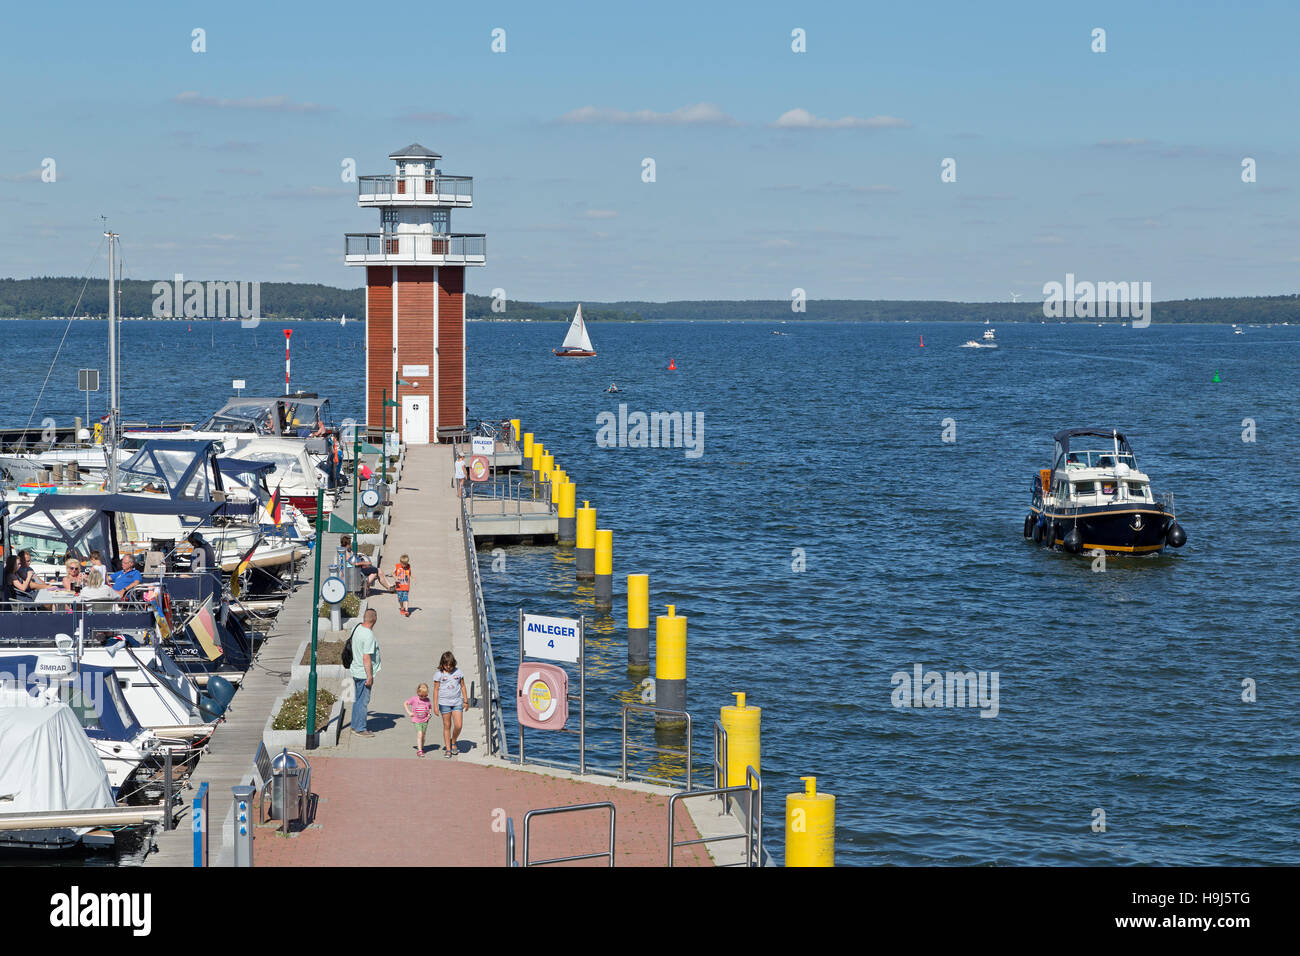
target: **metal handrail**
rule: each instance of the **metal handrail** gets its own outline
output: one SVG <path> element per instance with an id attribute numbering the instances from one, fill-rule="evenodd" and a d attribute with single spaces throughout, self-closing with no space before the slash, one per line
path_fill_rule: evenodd
<path id="1" fill-rule="evenodd" d="M 508 817 L 506 829 L 507 863 L 507 867 L 519 867 L 515 850 L 516 842 L 515 831 L 513 819 Z"/>
<path id="2" fill-rule="evenodd" d="M 383 196 L 416 199 L 430 198 L 437 199 L 450 198 L 454 203 L 467 199 L 472 202 L 473 196 L 473 177 L 446 175 L 434 170 L 422 174 L 358 176 L 358 196 Z M 409 191 L 397 189 L 397 182 L 407 184 Z"/>
<path id="3" fill-rule="evenodd" d="M 492 649 L 489 626 L 470 515 L 466 505 L 466 498 L 461 498 L 462 526 L 470 586 L 474 605 L 474 621 L 479 667 L 483 683 L 483 703 L 486 740 L 489 754 L 509 755 L 501 703 L 500 691 Z"/>
<path id="4" fill-rule="evenodd" d="M 634 745 L 635 749 L 648 750 L 660 753 L 685 756 L 686 760 L 686 791 L 692 790 L 692 719 L 688 711 L 663 708 L 639 704 L 624 704 L 622 712 L 622 758 L 620 779 L 626 782 L 628 778 L 627 765 L 628 742 L 627 735 L 627 719 L 629 710 L 665 715 L 686 717 L 686 749 L 669 748 L 647 745 Z M 659 780 L 673 786 L 673 781 Z"/>
<path id="5" fill-rule="evenodd" d="M 714 736 L 713 740 L 714 750 L 713 767 L 714 771 L 714 788 L 723 787 L 726 782 L 726 776 L 728 741 L 728 733 L 719 719 L 715 719 L 713 726 Z M 728 800 L 725 794 L 719 797 L 724 809 Z"/>
<path id="6" fill-rule="evenodd" d="M 614 849 L 616 832 L 615 825 L 616 809 L 611 801 L 575 805 L 531 810 L 525 814 L 524 825 L 523 867 L 536 866 L 607 857 L 611 868 L 615 865 Z M 531 861 L 529 856 L 530 842 L 530 825 L 531 817 L 596 809 L 608 809 L 610 815 L 609 846 L 606 852 L 583 854 L 537 861 Z"/>
<path id="7" fill-rule="evenodd" d="M 761 777 L 750 764 L 746 770 L 746 782 L 740 785 L 679 793 L 670 796 L 668 806 L 668 838 L 667 867 L 674 867 L 675 848 L 738 839 L 746 839 L 746 867 L 763 867 L 762 832 L 762 786 Z M 675 813 L 677 801 L 688 798 L 708 796 L 720 796 L 725 800 L 733 793 L 738 795 L 742 790 L 747 794 L 746 825 L 743 833 L 679 841 L 674 840 L 675 826 Z"/>
<path id="8" fill-rule="evenodd" d="M 383 233 L 345 234 L 345 256 L 381 256 L 387 259 L 403 259 L 418 261 L 437 259 L 470 262 L 486 259 L 486 234 Z"/>

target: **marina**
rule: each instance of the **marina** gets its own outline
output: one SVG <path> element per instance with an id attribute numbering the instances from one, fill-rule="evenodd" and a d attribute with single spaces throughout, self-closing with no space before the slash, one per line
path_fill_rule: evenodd
<path id="1" fill-rule="evenodd" d="M 1280 3 L 1238 18 L 1177 4 L 1059 8 L 706 6 L 458 9 L 225 4 L 188 14 L 158 3 L 123 12 L 74 2 L 59 13 L 17 6 L 6 20 L 11 99 L 0 167 L 0 811 L 0 871 L 10 874 L 15 943 L 157 945 L 200 935 L 339 944 L 341 925 L 404 947 L 458 942 L 494 904 L 491 869 L 544 868 L 564 886 L 527 900 L 503 873 L 513 916 L 582 917 L 584 870 L 824 869 L 845 892 L 783 921 L 812 946 L 863 921 L 833 900 L 853 894 L 877 922 L 989 926 L 1010 940 L 1159 928 L 1226 933 L 1274 923 L 1282 875 L 1300 862 L 1297 582 L 1296 485 L 1284 479 L 1299 437 L 1300 300 L 1287 235 L 1300 221 L 1278 114 L 1300 12 Z M 742 909 L 782 896 L 781 877 L 768 873 Z"/>

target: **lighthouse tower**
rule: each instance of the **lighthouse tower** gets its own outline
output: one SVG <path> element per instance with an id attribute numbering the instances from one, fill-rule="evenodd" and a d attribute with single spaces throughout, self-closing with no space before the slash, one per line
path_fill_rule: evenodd
<path id="1" fill-rule="evenodd" d="M 384 417 L 383 396 L 399 404 L 391 419 L 407 444 L 424 444 L 460 431 L 466 426 L 465 267 L 486 264 L 485 235 L 451 233 L 451 210 L 472 207 L 472 177 L 446 176 L 436 167 L 441 155 L 414 143 L 389 155 L 396 167 L 391 175 L 358 177 L 358 206 L 379 209 L 380 232 L 345 235 L 345 262 L 366 267 L 366 415 L 368 426 L 377 426 Z"/>

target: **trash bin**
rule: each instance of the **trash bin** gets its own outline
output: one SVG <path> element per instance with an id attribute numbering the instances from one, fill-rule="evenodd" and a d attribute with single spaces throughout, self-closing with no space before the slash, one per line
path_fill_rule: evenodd
<path id="1" fill-rule="evenodd" d="M 296 758 L 290 755 L 286 749 L 272 761 L 272 777 L 270 818 L 287 824 L 300 820 L 301 796 L 300 766 Z"/>

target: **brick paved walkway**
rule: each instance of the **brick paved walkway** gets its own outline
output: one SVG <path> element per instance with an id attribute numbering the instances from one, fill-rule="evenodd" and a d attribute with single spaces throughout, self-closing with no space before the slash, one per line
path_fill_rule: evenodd
<path id="1" fill-rule="evenodd" d="M 501 866 L 506 861 L 505 815 L 515 819 L 517 860 L 523 861 L 523 816 L 529 809 L 610 800 L 616 805 L 616 866 L 664 866 L 666 859 L 667 797 L 444 758 L 434 752 L 422 759 L 313 757 L 313 789 L 321 796 L 313 825 L 288 837 L 264 828 L 257 831 L 254 853 L 256 866 Z M 608 843 L 608 816 L 601 811 L 587 811 L 535 820 L 530 855 L 534 859 L 601 851 Z M 701 846 L 678 849 L 675 865 L 713 865 Z M 678 812 L 677 839 L 693 839 L 699 835 L 688 815 Z M 572 865 L 604 865 L 597 860 Z"/>

